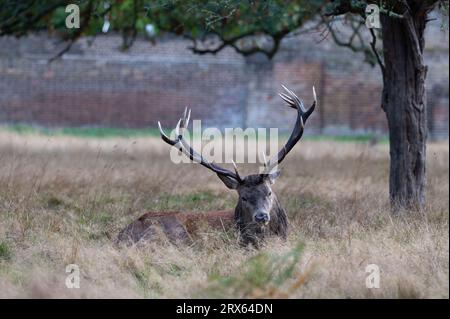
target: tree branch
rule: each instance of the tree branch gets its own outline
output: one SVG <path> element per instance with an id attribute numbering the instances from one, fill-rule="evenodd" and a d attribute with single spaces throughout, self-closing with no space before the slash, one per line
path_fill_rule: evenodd
<path id="1" fill-rule="evenodd" d="M 372 40 L 370 44 L 373 52 L 381 69 L 383 75 L 384 77 L 385 70 L 385 66 L 383 61 L 376 47 L 376 44 L 377 38 L 373 29 L 371 27 L 369 30 L 371 34 L 372 38 Z"/>
<path id="2" fill-rule="evenodd" d="M 357 20 L 354 20 L 354 15 L 349 14 L 351 20 L 350 25 L 352 32 L 348 39 L 349 40 L 345 40 L 338 36 L 338 35 L 332 24 L 334 20 L 331 20 L 327 17 L 323 15 L 321 16 L 324 23 L 328 30 L 328 34 L 330 34 L 334 42 L 339 46 L 346 47 L 350 49 L 354 52 L 360 52 L 364 54 L 366 62 L 367 62 L 372 66 L 379 64 L 383 73 L 384 71 L 384 65 L 381 57 L 379 53 L 376 49 L 376 37 L 373 30 L 369 29 L 372 36 L 372 40 L 368 46 L 361 32 L 362 26 L 366 25 L 365 24 L 364 16 L 358 15 L 361 19 Z M 359 45 L 354 43 L 356 38 L 358 39 Z M 354 21 L 358 24 L 355 26 Z"/>
<path id="3" fill-rule="evenodd" d="M 137 36 L 137 30 L 136 26 L 138 14 L 138 5 L 137 0 L 133 0 L 132 2 L 133 4 L 132 21 L 130 26 L 127 26 L 123 27 L 122 32 L 122 50 L 128 50 L 133 44 Z"/>
<path id="4" fill-rule="evenodd" d="M 66 53 L 70 50 L 74 43 L 76 42 L 83 32 L 87 27 L 88 26 L 92 16 L 93 0 L 89 0 L 88 4 L 82 14 L 83 19 L 80 23 L 80 28 L 79 28 L 73 33 L 70 36 L 65 39 L 69 41 L 69 42 L 64 48 L 55 55 L 48 60 L 49 64 L 60 58 Z"/>
<path id="5" fill-rule="evenodd" d="M 337 34 L 332 25 L 333 24 L 326 19 L 328 18 L 322 17 L 324 18 L 324 22 L 328 29 L 329 33 L 333 39 L 333 40 L 337 45 L 350 48 L 353 52 L 364 52 L 365 48 L 362 44 L 359 46 L 355 46 L 353 43 L 355 37 L 358 32 L 359 34 L 360 26 L 357 27 L 352 26 L 353 32 L 349 38 L 349 40 L 347 41 L 342 40 Z M 363 39 L 359 36 L 358 37 L 359 39 Z M 363 23 L 361 21 L 360 25 Z"/>
<path id="6" fill-rule="evenodd" d="M 27 30 L 32 29 L 35 23 L 39 22 L 43 18 L 52 12 L 57 8 L 61 6 L 70 4 L 72 2 L 69 0 L 61 0 L 54 3 L 43 9 L 42 11 L 35 15 L 30 17 L 26 13 L 33 7 L 33 3 L 22 11 L 21 13 L 16 15 L 13 20 L 8 24 L 0 25 L 0 36 L 6 35 L 10 34 L 20 36 L 26 34 Z M 19 19 L 19 17 L 25 17 L 25 20 Z M 23 27 L 19 27 L 22 23 Z"/>
<path id="7" fill-rule="evenodd" d="M 221 35 L 217 32 L 210 32 L 219 38 L 221 42 L 219 45 L 214 48 L 198 48 L 198 43 L 196 39 L 186 35 L 185 36 L 193 41 L 193 46 L 189 48 L 193 53 L 202 55 L 205 54 L 216 54 L 226 47 L 228 46 L 234 49 L 238 53 L 247 56 L 257 53 L 264 53 L 270 60 L 275 55 L 279 48 L 282 38 L 290 32 L 287 30 L 282 30 L 274 34 L 262 33 L 254 31 L 250 31 L 228 39 L 226 39 Z M 271 37 L 273 44 L 270 49 L 265 49 L 261 47 L 257 46 L 253 46 L 249 48 L 243 48 L 239 46 L 237 42 L 247 37 L 257 36 L 260 35 L 265 35 Z"/>

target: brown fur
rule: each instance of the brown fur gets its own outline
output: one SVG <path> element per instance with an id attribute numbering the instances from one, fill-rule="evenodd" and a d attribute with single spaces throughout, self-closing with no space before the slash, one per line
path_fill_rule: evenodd
<path id="1" fill-rule="evenodd" d="M 257 247 L 259 247 L 260 242 L 268 236 L 275 235 L 280 237 L 286 240 L 288 233 L 288 221 L 286 213 L 275 194 L 273 194 L 274 198 L 272 208 L 270 212 L 270 220 L 268 226 L 261 226 L 258 224 L 245 220 L 246 213 L 240 201 L 238 203 L 235 210 L 235 221 L 241 235 L 243 244 L 246 245 L 250 243 Z"/>
<path id="2" fill-rule="evenodd" d="M 136 243 L 147 240 L 153 239 L 160 230 L 172 243 L 181 242 L 188 242 L 191 238 L 195 237 L 197 231 L 202 225 L 206 225 L 215 229 L 222 230 L 227 230 L 234 226 L 234 211 L 217 211 L 202 213 L 185 213 L 177 211 L 168 212 L 149 212 L 143 215 L 123 229 L 118 236 L 118 242 Z"/>
<path id="3" fill-rule="evenodd" d="M 267 175 L 248 175 L 237 188 L 239 199 L 235 211 L 219 211 L 199 213 L 185 213 L 176 211 L 168 212 L 149 212 L 143 215 L 120 232 L 118 236 L 118 242 L 137 243 L 146 240 L 153 240 L 158 232 L 162 232 L 171 242 L 187 242 L 195 236 L 200 226 L 205 225 L 220 230 L 229 229 L 235 224 L 240 233 L 242 245 L 253 244 L 256 248 L 267 236 L 274 235 L 286 239 L 288 231 L 288 223 L 287 216 L 277 197 L 271 190 L 270 184 L 273 183 Z M 266 207 L 271 219 L 265 224 L 254 221 L 254 212 Z M 244 203 L 243 197 L 247 198 Z"/>

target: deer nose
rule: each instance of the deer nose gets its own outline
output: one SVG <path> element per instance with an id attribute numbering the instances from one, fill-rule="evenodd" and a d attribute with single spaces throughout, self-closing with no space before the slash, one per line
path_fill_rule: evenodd
<path id="1" fill-rule="evenodd" d="M 257 213 L 255 216 L 255 221 L 258 222 L 263 222 L 265 223 L 269 221 L 269 215 L 266 213 Z"/>

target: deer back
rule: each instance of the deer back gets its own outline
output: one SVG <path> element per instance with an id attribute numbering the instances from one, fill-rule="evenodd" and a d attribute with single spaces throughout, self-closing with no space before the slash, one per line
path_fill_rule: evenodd
<path id="1" fill-rule="evenodd" d="M 188 242 L 193 238 L 197 236 L 197 232 L 203 227 L 207 227 L 218 230 L 227 230 L 234 226 L 234 211 L 218 211 L 198 213 L 174 211 L 170 212 L 148 212 L 137 219 L 124 228 L 118 235 L 118 242 L 124 242 L 132 244 L 148 240 L 153 240 L 161 235 L 168 239 L 171 243 L 182 242 Z"/>

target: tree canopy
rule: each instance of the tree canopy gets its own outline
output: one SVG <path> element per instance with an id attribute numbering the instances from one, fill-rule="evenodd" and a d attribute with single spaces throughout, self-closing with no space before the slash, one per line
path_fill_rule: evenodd
<path id="1" fill-rule="evenodd" d="M 29 32 L 45 30 L 69 41 L 69 45 L 82 35 L 95 35 L 103 32 L 106 20 L 109 26 L 108 31 L 119 32 L 123 39 L 122 48 L 127 49 L 132 45 L 135 38 L 140 34 L 153 37 L 167 31 L 193 40 L 192 51 L 199 54 L 216 53 L 228 46 L 245 56 L 260 52 L 271 58 L 275 55 L 284 36 L 303 26 L 307 22 L 317 18 L 320 23 L 330 27 L 331 35 L 337 44 L 347 46 L 353 50 L 364 52 L 368 61 L 375 64 L 376 56 L 369 45 L 363 45 L 361 31 L 366 13 L 367 4 L 378 4 L 381 12 L 401 17 L 402 11 L 401 4 L 407 2 L 398 0 L 376 1 L 348 0 L 332 1 L 328 0 L 293 1 L 271 0 L 252 1 L 228 0 L 217 1 L 209 0 L 157 0 L 153 1 L 139 0 L 61 0 L 31 1 L 3 0 L 0 4 L 0 35 L 22 36 Z M 354 33 L 344 40 L 339 38 L 333 31 L 331 17 L 346 14 Z M 67 29 L 65 22 L 67 17 L 66 6 L 73 3 L 80 7 L 80 28 Z M 423 6 L 426 11 L 438 2 L 443 11 L 448 12 L 448 1 L 408 1 L 408 5 Z M 151 25 L 151 35 L 147 30 Z"/>

